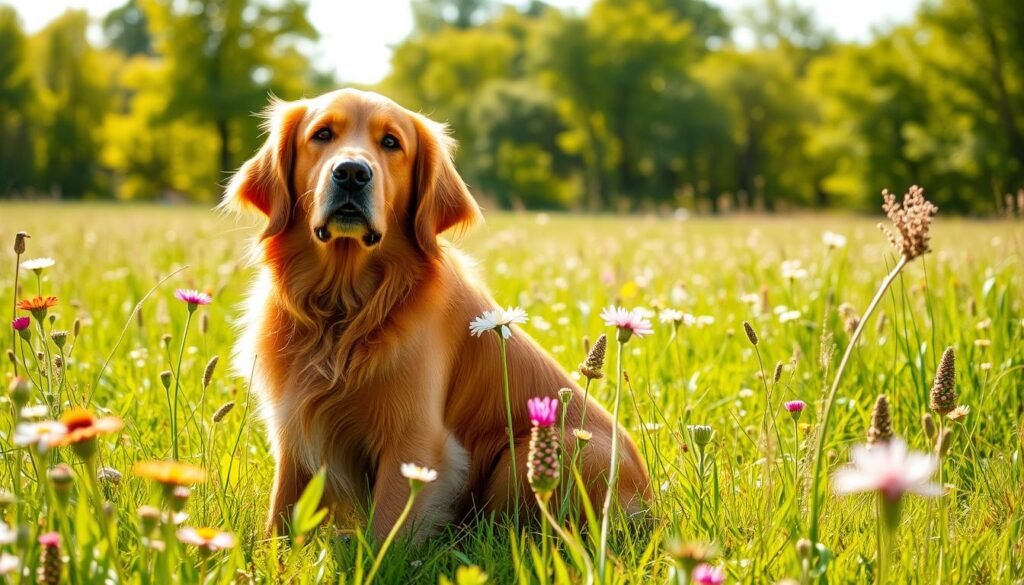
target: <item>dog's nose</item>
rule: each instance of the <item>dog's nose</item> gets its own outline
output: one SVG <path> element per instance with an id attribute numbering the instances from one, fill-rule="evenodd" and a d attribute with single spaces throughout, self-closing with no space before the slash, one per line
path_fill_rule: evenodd
<path id="1" fill-rule="evenodd" d="M 353 159 L 349 159 L 340 162 L 335 165 L 332 170 L 332 177 L 334 182 L 340 187 L 346 191 L 353 193 L 360 191 L 372 180 L 372 169 L 367 163 L 361 160 Z"/>

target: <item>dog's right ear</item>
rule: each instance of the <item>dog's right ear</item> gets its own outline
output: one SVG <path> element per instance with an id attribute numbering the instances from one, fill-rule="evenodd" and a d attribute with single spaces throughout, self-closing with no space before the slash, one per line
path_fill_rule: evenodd
<path id="1" fill-rule="evenodd" d="M 287 102 L 274 100 L 266 109 L 264 126 L 268 135 L 261 149 L 236 172 L 227 187 L 221 206 L 236 209 L 255 209 L 267 217 L 267 224 L 261 236 L 261 240 L 281 233 L 289 224 L 295 199 L 292 189 L 292 171 L 295 154 L 295 131 L 307 111 L 306 101 Z"/>

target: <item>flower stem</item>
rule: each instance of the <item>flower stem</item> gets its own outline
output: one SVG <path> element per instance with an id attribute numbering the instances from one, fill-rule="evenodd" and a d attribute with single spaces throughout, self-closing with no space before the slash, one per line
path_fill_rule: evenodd
<path id="1" fill-rule="evenodd" d="M 569 547 L 578 555 L 584 564 L 586 585 L 593 585 L 594 581 L 594 571 L 592 561 L 584 548 L 576 540 L 566 533 L 551 514 L 547 504 L 547 495 L 543 496 L 539 494 L 535 493 L 535 497 L 538 503 L 538 507 L 546 521 L 546 525 L 549 525 L 564 542 Z"/>
<path id="2" fill-rule="evenodd" d="M 824 409 L 815 450 L 814 463 L 813 484 L 811 498 L 811 513 L 809 535 L 809 539 L 813 545 L 818 544 L 818 536 L 820 509 L 823 502 L 822 487 L 822 471 L 824 450 L 827 443 L 833 403 L 845 369 L 871 316 L 880 302 L 884 294 L 895 280 L 908 262 L 907 256 L 901 256 L 899 260 L 882 282 L 864 313 L 848 344 L 835 375 L 833 382 L 826 397 Z"/>
<path id="3" fill-rule="evenodd" d="M 940 449 L 940 445 L 944 430 L 944 416 L 938 416 L 938 428 L 935 447 L 938 464 L 938 482 L 942 489 L 942 493 L 938 496 L 939 516 L 939 551 L 937 583 L 940 585 L 945 582 L 944 578 L 945 574 L 947 539 L 948 541 L 948 508 L 945 499 L 945 490 L 943 456 Z"/>
<path id="4" fill-rule="evenodd" d="M 409 497 L 401 513 L 382 544 L 379 550 L 369 573 L 363 585 L 370 585 L 379 570 L 385 556 L 388 550 L 400 529 L 407 519 L 411 511 L 418 490 L 415 486 L 411 488 Z"/>
<path id="5" fill-rule="evenodd" d="M 889 553 L 889 548 L 888 543 L 890 530 L 883 516 L 885 503 L 882 501 L 883 495 L 878 493 L 876 501 L 876 531 L 877 561 L 876 582 L 880 585 L 884 585 L 886 582 L 889 561 L 888 557 Z"/>
<path id="6" fill-rule="evenodd" d="M 511 475 L 513 487 L 514 515 L 515 527 L 519 527 L 519 509 L 520 505 L 518 473 L 517 469 L 518 461 L 515 448 L 515 438 L 512 413 L 508 367 L 507 362 L 506 341 L 500 332 L 495 331 L 499 341 L 499 348 L 502 365 L 504 395 L 507 419 L 507 428 L 511 461 Z"/>
<path id="7" fill-rule="evenodd" d="M 18 331 L 13 328 L 13 320 L 17 318 L 17 306 L 18 288 L 20 269 L 20 254 L 16 254 L 16 258 L 14 284 L 12 295 L 12 349 L 16 352 L 18 349 Z M 18 376 L 18 364 L 15 359 L 14 368 L 14 375 Z"/>
<path id="8" fill-rule="evenodd" d="M 623 341 L 617 340 L 617 381 L 613 409 L 613 415 L 610 458 L 609 478 L 602 510 L 602 515 L 599 544 L 598 572 L 603 582 L 605 576 L 605 567 L 608 544 L 608 536 L 612 503 L 615 496 L 616 484 L 618 477 L 618 432 L 623 375 L 622 354 Z"/>
<path id="9" fill-rule="evenodd" d="M 174 377 L 173 405 L 171 419 L 172 445 L 172 457 L 175 462 L 179 460 L 178 413 L 180 379 L 180 375 L 184 352 L 186 345 L 187 336 L 192 318 L 193 311 L 189 309 L 187 316 L 184 330 L 182 336 L 176 370 Z"/>

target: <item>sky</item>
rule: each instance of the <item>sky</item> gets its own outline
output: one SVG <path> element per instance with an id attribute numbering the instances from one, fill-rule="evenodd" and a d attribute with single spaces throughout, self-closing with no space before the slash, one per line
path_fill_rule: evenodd
<path id="1" fill-rule="evenodd" d="M 340 80 L 355 83 L 373 84 L 385 77 L 390 69 L 391 47 L 398 43 L 411 31 L 413 24 L 409 0 L 309 0 L 309 19 L 321 34 L 313 60 L 321 69 L 334 71 Z M 919 0 L 795 0 L 801 6 L 812 7 L 820 23 L 843 41 L 868 41 L 874 28 L 907 21 L 912 18 Z M 112 9 L 123 4 L 125 0 L 14 0 L 13 4 L 29 32 L 34 32 L 69 8 L 84 8 L 95 18 L 100 18 Z M 731 15 L 747 6 L 758 5 L 761 0 L 710 0 Z M 585 11 L 592 0 L 547 0 L 550 4 L 572 11 Z M 737 31 L 737 42 L 743 45 L 743 31 Z"/>

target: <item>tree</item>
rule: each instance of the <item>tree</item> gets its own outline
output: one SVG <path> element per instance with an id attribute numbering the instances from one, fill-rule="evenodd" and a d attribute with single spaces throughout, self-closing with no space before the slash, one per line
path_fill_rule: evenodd
<path id="1" fill-rule="evenodd" d="M 448 26 L 452 26 L 460 29 L 467 29 L 481 24 L 495 7 L 495 2 L 491 0 L 412 0 L 412 8 L 416 31 L 423 33 L 435 33 Z"/>
<path id="2" fill-rule="evenodd" d="M 13 192 L 27 187 L 32 179 L 34 163 L 32 138 L 30 131 L 29 114 L 34 92 L 26 57 L 26 39 L 14 10 L 7 6 L 0 6 L 0 194 Z"/>
<path id="3" fill-rule="evenodd" d="M 316 33 L 305 16 L 306 6 L 297 0 L 285 0 L 281 2 L 254 2 L 246 0 L 193 0 L 186 5 L 172 0 L 143 0 L 143 7 L 151 25 L 157 49 L 166 62 L 170 96 L 165 114 L 169 118 L 185 118 L 213 126 L 219 140 L 219 165 L 223 171 L 233 170 L 236 161 L 235 152 L 251 150 L 257 137 L 256 131 L 245 131 L 253 126 L 250 115 L 264 107 L 271 92 L 286 98 L 300 97 L 306 84 L 304 76 L 309 70 L 308 61 L 295 46 L 299 40 L 316 38 Z"/>
<path id="4" fill-rule="evenodd" d="M 148 21 L 145 13 L 139 5 L 138 0 L 128 0 L 124 5 L 111 11 L 103 20 L 103 31 L 110 48 L 118 51 L 128 56 L 153 54 L 152 40 L 148 28 Z"/>

